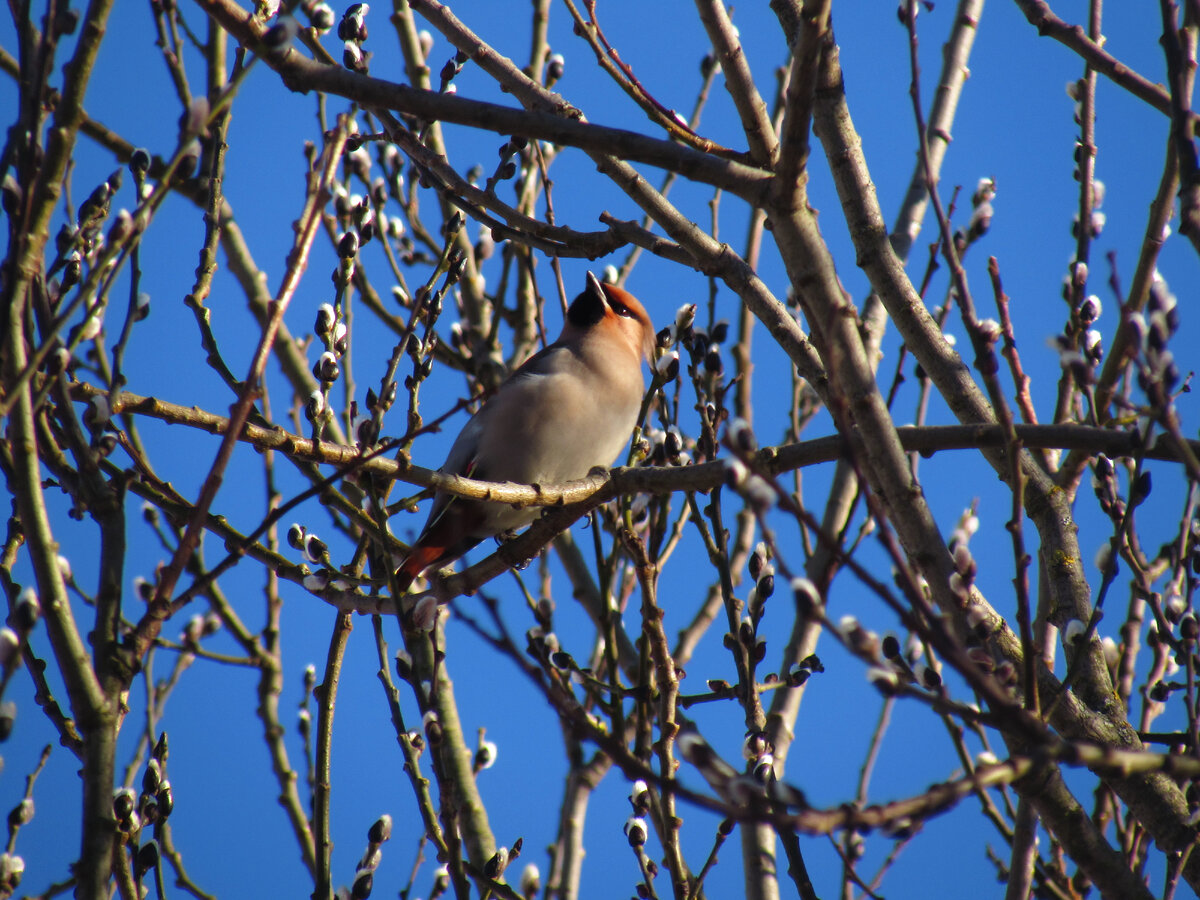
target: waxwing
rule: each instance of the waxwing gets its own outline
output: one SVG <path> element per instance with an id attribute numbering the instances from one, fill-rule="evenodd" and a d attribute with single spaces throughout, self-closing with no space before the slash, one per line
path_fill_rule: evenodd
<path id="1" fill-rule="evenodd" d="M 589 271 L 585 289 L 568 307 L 565 324 L 557 340 L 522 364 L 464 426 L 440 471 L 485 481 L 553 485 L 584 477 L 595 467 L 611 465 L 626 444 L 637 419 L 644 391 L 641 362 L 652 361 L 656 330 L 640 302 L 618 286 L 603 284 Z M 402 593 L 426 570 L 452 562 L 486 538 L 527 525 L 540 515 L 540 507 L 516 509 L 507 504 L 460 498 L 438 492 L 423 530 L 395 574 Z"/>

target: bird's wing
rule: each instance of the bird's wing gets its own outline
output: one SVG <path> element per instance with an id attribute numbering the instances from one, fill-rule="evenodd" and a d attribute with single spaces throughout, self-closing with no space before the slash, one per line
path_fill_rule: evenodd
<path id="1" fill-rule="evenodd" d="M 570 355 L 570 350 L 557 344 L 551 344 L 529 358 L 510 375 L 497 391 L 466 424 L 455 441 L 440 471 L 483 480 L 491 480 L 486 466 L 480 467 L 479 453 L 482 438 L 486 431 L 489 419 L 498 414 L 504 415 L 507 398 L 524 394 L 529 387 L 527 379 L 557 374 L 563 370 L 563 354 Z"/>
<path id="2" fill-rule="evenodd" d="M 508 480 L 511 476 L 502 471 L 499 475 L 482 460 L 481 446 L 489 430 L 489 422 L 493 417 L 511 415 L 515 403 L 519 408 L 537 396 L 537 388 L 529 381 L 561 373 L 564 361 L 562 353 L 571 354 L 569 349 L 552 344 L 533 356 L 517 369 L 500 388 L 467 423 L 455 441 L 440 472 L 483 480 Z M 437 492 L 426 524 L 397 573 L 403 590 L 418 575 L 431 566 L 454 559 L 474 546 L 488 533 L 494 533 L 494 528 L 488 528 L 489 514 L 495 515 L 495 505 Z"/>
<path id="3" fill-rule="evenodd" d="M 561 371 L 565 360 L 564 354 L 568 357 L 572 355 L 572 350 L 564 345 L 556 342 L 547 346 L 529 358 L 515 370 L 501 388 L 501 393 L 511 382 L 518 382 L 523 379 L 534 376 L 555 374 Z"/>
<path id="4" fill-rule="evenodd" d="M 401 592 L 407 591 L 410 584 L 426 569 L 447 562 L 461 555 L 480 541 L 473 533 L 483 520 L 483 504 L 438 491 L 428 519 L 418 539 L 414 542 L 396 574 Z M 442 472 L 476 478 L 477 466 L 473 446 L 459 448 L 463 442 L 461 434 Z M 459 464 L 451 467 L 456 451 L 461 459 Z"/>

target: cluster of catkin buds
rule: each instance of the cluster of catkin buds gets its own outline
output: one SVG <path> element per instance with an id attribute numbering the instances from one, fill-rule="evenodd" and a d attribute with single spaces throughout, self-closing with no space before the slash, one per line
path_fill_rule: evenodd
<path id="1" fill-rule="evenodd" d="M 903 684 L 914 684 L 925 690 L 937 693 L 941 693 L 942 681 L 939 669 L 924 660 L 925 648 L 921 640 L 914 634 L 902 645 L 897 635 L 888 632 L 882 639 L 872 643 L 870 649 L 876 652 L 876 660 L 866 671 L 868 681 L 883 694 L 889 696 L 895 694 Z M 976 637 L 973 644 L 978 647 L 979 643 Z M 986 670 L 991 671 L 992 666 L 988 665 Z"/>
<path id="2" fill-rule="evenodd" d="M 553 656 L 561 652 L 560 644 L 556 634 L 551 631 L 545 631 L 541 626 L 535 626 L 527 630 L 526 635 L 527 646 L 526 651 L 532 657 L 544 665 L 548 664 Z"/>
<path id="3" fill-rule="evenodd" d="M 664 349 L 669 349 L 677 345 L 687 346 L 691 343 L 690 339 L 692 334 L 697 308 L 695 304 L 683 304 L 677 311 L 673 323 L 659 331 L 656 337 L 658 346 Z M 614 267 L 611 281 L 615 282 L 617 273 Z M 606 269 L 605 280 L 610 282 L 609 273 Z"/>
<path id="4" fill-rule="evenodd" d="M 748 561 L 749 574 L 755 583 L 747 600 L 747 606 L 750 617 L 756 628 L 765 610 L 765 602 L 774 594 L 775 580 L 775 566 L 770 562 L 771 556 L 770 550 L 764 542 L 760 542 L 755 548 Z"/>
<path id="5" fill-rule="evenodd" d="M 493 855 L 484 865 L 484 874 L 493 881 L 500 880 L 509 865 L 520 856 L 523 846 L 523 838 L 518 838 L 514 843 L 511 849 L 503 846 L 497 849 Z"/>
<path id="6" fill-rule="evenodd" d="M 1184 572 L 1180 571 L 1178 575 L 1164 590 L 1163 595 L 1151 594 L 1152 603 L 1157 601 L 1163 617 L 1170 625 L 1178 625 L 1188 611 L 1188 603 L 1182 592 L 1184 588 L 1183 579 Z"/>
<path id="7" fill-rule="evenodd" d="M 367 413 L 373 416 L 377 414 L 381 415 L 389 410 L 397 398 L 398 388 L 396 382 L 388 380 L 378 395 L 373 388 L 368 388 L 365 402 Z"/>
<path id="8" fill-rule="evenodd" d="M 787 806 L 803 807 L 808 804 L 802 791 L 777 779 L 774 773 L 773 748 L 765 735 L 754 731 L 748 735 L 744 751 L 749 753 L 749 773 L 740 773 L 722 759 L 694 728 L 681 729 L 677 739 L 680 755 L 700 772 L 713 789 L 729 803 L 737 805 L 757 804 L 762 797 Z"/>
<path id="9" fill-rule="evenodd" d="M 980 521 L 974 509 L 967 507 L 963 512 L 947 542 L 952 553 L 958 545 L 967 545 L 978 530 L 980 525 Z"/>
<path id="10" fill-rule="evenodd" d="M 439 716 L 436 710 L 431 708 L 425 711 L 422 718 L 422 726 L 425 737 L 431 747 L 436 747 L 440 745 L 443 737 L 443 727 Z"/>
<path id="11" fill-rule="evenodd" d="M 737 633 L 727 632 L 723 638 L 723 645 L 728 649 L 732 650 L 740 644 L 744 648 L 751 666 L 755 666 L 765 658 L 766 652 L 766 639 L 758 635 L 756 625 L 751 619 L 749 615 L 745 615 L 739 624 Z"/>
<path id="12" fill-rule="evenodd" d="M 1114 523 L 1120 523 L 1125 515 L 1128 505 L 1121 495 L 1116 469 L 1112 461 L 1105 454 L 1098 454 L 1093 464 L 1092 487 L 1101 509 Z M 1147 496 L 1151 488 L 1150 475 L 1146 472 L 1134 479 L 1131 500 L 1136 497 L 1138 503 Z M 1110 558 L 1111 542 L 1105 541 L 1102 559 L 1098 553 L 1096 565 L 1101 572 L 1106 571 L 1112 562 Z"/>
<path id="13" fill-rule="evenodd" d="M 333 28 L 335 21 L 335 14 L 331 6 L 323 0 L 301 0 L 298 7 L 308 18 L 312 26 L 322 33 L 326 33 Z"/>
<path id="14" fill-rule="evenodd" d="M 1094 368 L 1103 360 L 1104 350 L 1101 332 L 1093 326 L 1102 315 L 1103 305 L 1098 295 L 1090 294 L 1082 297 L 1076 305 L 1074 312 L 1079 329 L 1083 334 L 1080 348 L 1084 361 Z"/>
<path id="15" fill-rule="evenodd" d="M 479 744 L 474 756 L 473 765 L 473 774 L 477 774 L 483 770 L 490 768 L 495 764 L 498 753 L 498 748 L 495 742 L 484 739 L 484 731 L 481 727 L 479 735 Z"/>
<path id="16" fill-rule="evenodd" d="M 0 856 L 0 897 L 7 898 L 14 893 L 22 878 L 24 867 L 22 858 L 14 854 L 18 834 L 20 829 L 32 821 L 35 814 L 35 805 L 32 795 L 33 784 L 37 771 L 26 779 L 26 793 L 10 811 L 7 817 L 8 837 L 7 851 Z M 45 765 L 51 749 L 48 744 L 43 750 L 38 769 Z"/>
<path id="17" fill-rule="evenodd" d="M 152 159 L 148 149 L 138 147 L 132 151 L 128 165 L 130 171 L 141 192 L 146 192 L 145 180 L 152 165 Z M 146 198 L 143 196 L 139 196 L 139 200 Z"/>
<path id="18" fill-rule="evenodd" d="M 965 620 L 967 627 L 965 638 L 965 656 L 982 673 L 994 676 L 1003 686 L 1012 687 L 1017 683 L 1018 673 L 1010 660 L 997 658 L 986 642 L 998 626 L 998 617 L 985 603 L 969 601 L 965 611 Z"/>
<path id="19" fill-rule="evenodd" d="M 1100 236 L 1107 221 L 1107 216 L 1100 208 L 1103 203 L 1106 191 L 1103 182 L 1093 179 L 1092 209 L 1089 216 L 1087 233 L 1090 238 L 1096 238 Z M 1077 239 L 1079 235 L 1079 218 L 1077 213 L 1073 218 L 1071 231 L 1072 237 Z M 1075 154 L 1077 163 L 1082 160 L 1084 152 L 1082 145 L 1077 142 Z M 1080 176 L 1077 168 L 1075 174 L 1076 180 Z"/>
<path id="20" fill-rule="evenodd" d="M 423 342 L 416 334 L 409 336 L 405 349 L 413 364 L 413 370 L 411 374 L 406 376 L 404 383 L 406 390 L 411 391 L 431 374 L 433 369 L 435 351 L 439 341 L 437 333 L 431 330 Z M 440 293 L 434 296 L 433 306 L 440 312 Z M 425 289 L 423 285 L 418 294 Z"/>
<path id="21" fill-rule="evenodd" d="M 1070 648 L 1074 648 L 1083 644 L 1088 635 L 1088 624 L 1078 619 L 1071 619 L 1064 626 L 1062 630 L 1062 638 L 1064 646 Z"/>
<path id="22" fill-rule="evenodd" d="M 366 900 L 370 895 L 373 888 L 373 877 L 382 859 L 382 844 L 390 840 L 392 829 L 392 819 L 390 815 L 384 814 L 377 819 L 368 830 L 367 846 L 363 856 L 356 866 L 356 872 L 349 896 L 354 900 Z"/>
<path id="23" fill-rule="evenodd" d="M 80 281 L 82 274 L 82 255 L 78 249 L 69 249 L 63 260 L 61 281 L 52 290 L 52 300 L 56 305 L 62 296 Z M 64 229 L 70 227 L 64 225 Z"/>
<path id="24" fill-rule="evenodd" d="M 825 669 L 819 655 L 811 654 L 798 663 L 792 666 L 786 674 L 784 679 L 789 686 L 798 687 L 806 683 L 813 673 L 824 673 Z"/>
<path id="25" fill-rule="evenodd" d="M 498 148 L 498 160 L 496 168 L 485 184 L 485 190 L 492 191 L 498 183 L 509 180 L 516 176 L 523 156 L 528 146 L 528 139 L 522 136 L 513 136 Z"/>
<path id="26" fill-rule="evenodd" d="M 755 780 L 764 785 L 768 784 L 774 781 L 776 777 L 774 766 L 774 746 L 768 734 L 763 731 L 752 730 L 748 732 L 743 743 L 743 756 L 747 761 L 748 771 Z"/>
<path id="27" fill-rule="evenodd" d="M 312 373 L 320 386 L 311 392 L 305 403 L 304 411 L 307 419 L 318 430 L 329 414 L 328 389 L 341 375 L 340 359 L 348 351 L 349 341 L 348 330 L 340 314 L 340 308 L 328 303 L 322 303 L 318 309 L 313 332 L 324 348 L 312 366 Z"/>
<path id="28" fill-rule="evenodd" d="M 634 782 L 628 798 L 632 808 L 632 812 L 624 824 L 623 829 L 631 847 L 639 847 L 645 844 L 648 834 L 645 818 L 650 813 L 650 806 L 652 797 L 648 785 L 644 780 L 639 779 Z"/>
<path id="29" fill-rule="evenodd" d="M 725 371 L 720 351 L 721 345 L 728 339 L 729 323 L 723 320 L 716 322 L 708 332 L 695 326 L 696 304 L 684 304 L 677 310 L 674 322 L 659 332 L 657 336 L 657 345 L 665 351 L 678 346 L 687 351 L 690 359 L 689 372 L 694 380 L 704 376 L 720 378 Z"/>
<path id="30" fill-rule="evenodd" d="M 356 194 L 349 196 L 350 204 L 346 214 L 350 227 L 339 240 L 338 251 L 344 268 L 348 268 L 352 275 L 354 258 L 362 247 L 373 239 L 379 230 L 376 214 L 376 205 L 374 197 L 366 197 Z M 361 155 L 369 158 L 365 148 L 360 148 Z"/>
<path id="31" fill-rule="evenodd" d="M 791 582 L 791 587 L 797 615 L 803 619 L 812 619 L 824 613 L 824 603 L 814 582 L 805 577 L 794 577 Z"/>
<path id="32" fill-rule="evenodd" d="M 705 462 L 715 460 L 718 454 L 718 443 L 717 436 L 723 423 L 729 418 L 729 412 L 723 403 L 719 404 L 707 399 L 698 409 L 700 420 L 700 433 L 696 439 L 695 456 L 696 462 Z"/>
<path id="33" fill-rule="evenodd" d="M 324 303 L 319 307 L 314 326 L 314 333 L 326 346 L 339 354 L 344 353 L 347 348 L 347 329 L 332 304 Z"/>
<path id="34" fill-rule="evenodd" d="M 90 399 L 81 419 L 91 436 L 89 447 L 101 457 L 107 457 L 117 446 L 117 437 L 111 421 L 112 415 L 107 395 L 98 393 Z"/>
<path id="35" fill-rule="evenodd" d="M 977 565 L 973 558 L 968 545 L 964 541 L 954 545 L 952 552 L 955 570 L 950 576 L 949 581 L 950 589 L 964 602 L 969 601 L 972 589 L 977 573 Z"/>
<path id="36" fill-rule="evenodd" d="M 324 387 L 335 382 L 341 374 L 339 361 L 348 348 L 348 331 L 337 310 L 332 304 L 324 303 L 319 307 L 314 327 L 315 334 L 325 348 L 314 364 L 312 371 L 314 376 Z M 318 408 L 314 413 L 318 415 L 322 410 Z"/>
<path id="37" fill-rule="evenodd" d="M 524 900 L 534 900 L 540 891 L 541 887 L 541 880 L 540 871 L 536 864 L 530 863 L 525 866 L 519 882 L 519 890 L 520 894 Z"/>
<path id="38" fill-rule="evenodd" d="M 680 356 L 678 350 L 664 350 L 659 353 L 654 363 L 654 373 L 656 381 L 661 385 L 667 385 L 678 377 L 680 366 Z"/>
<path id="39" fill-rule="evenodd" d="M 134 863 L 134 878 L 139 884 L 148 872 L 158 867 L 161 863 L 161 857 L 159 845 L 157 839 L 152 838 L 143 842 L 136 853 Z"/>
<path id="40" fill-rule="evenodd" d="M 308 532 L 306 528 L 298 523 L 293 523 L 289 528 L 287 534 L 287 541 L 290 546 L 302 553 L 306 561 L 315 565 L 329 565 L 329 552 L 327 544 L 313 533 Z"/>
<path id="41" fill-rule="evenodd" d="M 344 66 L 352 71 L 365 75 L 368 71 L 371 54 L 362 49 L 368 35 L 366 16 L 369 11 L 369 5 L 365 3 L 355 3 L 348 8 L 337 26 L 337 37 L 344 42 L 343 61 Z"/>
<path id="42" fill-rule="evenodd" d="M 1093 327 L 1102 314 L 1103 308 L 1100 298 L 1096 295 L 1086 293 L 1089 270 L 1086 262 L 1072 258 L 1068 266 L 1068 272 L 1063 281 L 1063 298 L 1072 306 L 1072 316 L 1063 333 L 1055 337 L 1053 345 L 1060 354 L 1060 364 L 1064 370 L 1070 370 L 1077 383 L 1090 384 L 1094 379 L 1094 368 L 1103 360 L 1104 350 L 1101 332 Z"/>
<path id="43" fill-rule="evenodd" d="M 1076 338 L 1070 333 L 1066 332 L 1055 335 L 1049 342 L 1059 355 L 1060 368 L 1069 373 L 1077 385 L 1092 385 L 1095 380 L 1095 364 L 1092 360 L 1102 355 L 1102 349 L 1099 344 L 1099 332 L 1095 331 L 1095 335 L 1085 334 L 1082 344 L 1077 344 Z M 1091 341 L 1091 352 L 1085 351 Z"/>
<path id="44" fill-rule="evenodd" d="M 1187 686 L 1161 681 L 1161 677 L 1173 675 L 1185 666 L 1197 664 L 1197 652 L 1200 639 L 1200 621 L 1190 603 L 1180 592 L 1185 584 L 1186 577 L 1182 569 L 1176 578 L 1166 586 L 1164 594 L 1152 593 L 1149 598 L 1156 615 L 1149 627 L 1145 644 L 1154 651 L 1155 660 L 1152 669 L 1160 680 L 1152 687 L 1151 700 L 1165 700 L 1170 691 Z"/>
<path id="45" fill-rule="evenodd" d="M 742 456 L 748 456 L 757 452 L 758 446 L 751 426 L 746 420 L 739 417 L 735 417 L 730 420 L 726 430 L 726 442 L 730 448 Z"/>
<path id="46" fill-rule="evenodd" d="M 389 378 L 383 383 L 381 395 L 372 388 L 368 388 L 365 401 L 366 413 L 359 416 L 356 400 L 352 405 L 354 438 L 357 446 L 363 450 L 374 445 L 378 440 L 383 416 L 394 404 L 398 391 L 398 384 Z"/>
<path id="47" fill-rule="evenodd" d="M 972 196 L 972 213 L 967 226 L 958 230 L 954 236 L 955 250 L 960 254 L 989 230 L 994 214 L 992 202 L 996 194 L 996 184 L 993 178 L 985 177 L 979 180 Z"/>
<path id="48" fill-rule="evenodd" d="M 27 586 L 20 594 L 9 620 L 9 627 L 0 630 L 0 665 L 9 670 L 18 661 L 20 648 L 28 639 L 32 631 L 40 620 L 41 614 L 40 600 L 33 586 Z"/>
<path id="49" fill-rule="evenodd" d="M 9 625 L 0 629 L 0 670 L 2 674 L 0 681 L 0 697 L 6 688 L 13 673 L 20 662 L 22 650 L 41 615 L 40 600 L 32 586 L 28 586 L 21 593 L 8 620 Z M 0 742 L 7 740 L 13 729 L 16 713 L 16 705 L 11 701 L 5 701 L 0 704 Z"/>
<path id="50" fill-rule="evenodd" d="M 676 425 L 670 425 L 665 430 L 651 426 L 647 427 L 638 438 L 635 448 L 636 458 L 645 464 L 659 467 L 664 466 L 685 466 L 693 463 L 688 448 L 690 440 L 684 436 Z M 634 505 L 645 508 L 645 503 L 638 504 Z"/>
<path id="51" fill-rule="evenodd" d="M 447 61 L 440 72 L 440 92 L 455 93 L 455 87 L 452 82 L 469 58 L 466 52 L 460 50 Z"/>
<path id="52" fill-rule="evenodd" d="M 1137 372 L 1137 384 L 1157 407 L 1167 402 L 1167 396 L 1174 390 L 1180 379 L 1179 371 L 1167 344 L 1178 328 L 1180 321 L 1176 297 L 1170 291 L 1164 279 L 1156 270 L 1149 292 L 1145 313 L 1130 312 L 1125 319 L 1132 332 L 1132 343 L 1139 351 L 1139 364 Z"/>
<path id="53" fill-rule="evenodd" d="M 141 828 L 141 820 L 137 808 L 137 796 L 132 789 L 123 787 L 115 790 L 113 800 L 113 812 L 119 834 L 127 837 Z"/>
<path id="54" fill-rule="evenodd" d="M 141 791 L 138 800 L 138 814 L 143 825 L 151 825 L 167 819 L 173 811 L 173 794 L 171 785 L 165 774 L 167 760 L 169 753 L 167 734 L 163 732 L 156 743 L 143 775 Z"/>
<path id="55" fill-rule="evenodd" d="M 80 206 L 77 215 L 77 228 L 74 238 L 75 245 L 87 257 L 101 246 L 101 230 L 110 213 L 112 200 L 121 187 L 123 179 L 123 169 L 116 169 L 107 180 L 96 187 Z"/>
<path id="56" fill-rule="evenodd" d="M 728 486 L 738 492 L 746 502 L 747 506 L 757 515 L 764 515 L 770 510 L 776 499 L 775 491 L 770 482 L 754 473 L 739 459 L 728 459 L 725 464 L 725 481 Z M 739 435 L 744 438 L 748 433 L 748 429 L 735 435 L 727 431 L 727 443 L 733 446 Z"/>
<path id="57" fill-rule="evenodd" d="M 880 647 L 886 666 L 906 681 L 915 683 L 922 688 L 932 691 L 940 690 L 942 679 L 937 669 L 923 661 L 924 647 L 922 643 L 915 635 L 911 635 L 902 647 L 899 637 L 889 633 L 884 635 Z"/>
<path id="58" fill-rule="evenodd" d="M 196 614 L 190 618 L 180 637 L 180 642 L 190 650 L 196 649 L 202 640 L 218 632 L 222 626 L 221 618 L 213 611 L 206 614 Z"/>
<path id="59" fill-rule="evenodd" d="M 365 451 L 375 445 L 379 436 L 379 426 L 375 414 L 363 414 L 359 412 L 358 402 L 354 399 L 350 406 L 350 415 L 352 423 L 352 434 L 356 447 L 361 451 Z M 351 472 L 350 477 L 351 482 L 358 483 L 358 473 Z M 363 497 L 364 504 L 368 503 L 370 497 Z"/>
<path id="60" fill-rule="evenodd" d="M 445 863 L 435 869 L 434 874 L 434 879 L 430 894 L 430 900 L 437 900 L 442 894 L 446 893 L 450 886 L 450 880 L 448 867 Z"/>
<path id="61" fill-rule="evenodd" d="M 24 874 L 25 864 L 22 857 L 10 852 L 0 853 L 0 892 L 5 896 L 10 896 L 17 890 Z"/>
<path id="62" fill-rule="evenodd" d="M 31 797 L 24 797 L 18 803 L 9 813 L 7 819 L 8 828 L 11 834 L 21 827 L 29 823 L 33 819 L 35 810 L 35 805 Z"/>

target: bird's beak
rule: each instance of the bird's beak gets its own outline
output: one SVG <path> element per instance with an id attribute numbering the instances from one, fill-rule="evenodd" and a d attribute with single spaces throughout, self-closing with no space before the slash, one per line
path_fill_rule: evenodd
<path id="1" fill-rule="evenodd" d="M 608 297 L 604 289 L 602 284 L 595 274 L 589 270 L 587 273 L 586 281 L 588 290 L 601 300 L 606 309 L 609 305 Z"/>

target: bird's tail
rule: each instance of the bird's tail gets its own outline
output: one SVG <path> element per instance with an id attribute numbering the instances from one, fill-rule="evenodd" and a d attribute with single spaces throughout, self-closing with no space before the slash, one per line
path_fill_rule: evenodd
<path id="1" fill-rule="evenodd" d="M 413 582 L 427 569 L 439 562 L 445 554 L 445 547 L 423 543 L 417 543 L 410 549 L 409 553 L 396 571 L 395 576 L 397 584 L 397 589 L 401 595 L 407 593 Z"/>
<path id="2" fill-rule="evenodd" d="M 481 538 L 475 536 L 484 518 L 484 503 L 463 503 L 452 497 L 439 509 L 435 508 L 434 514 L 419 537 L 410 548 L 407 556 L 396 571 L 397 587 L 401 594 L 406 593 L 413 582 L 424 572 L 434 567 L 447 564 L 461 556 L 480 542 Z"/>

